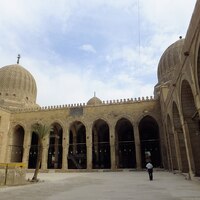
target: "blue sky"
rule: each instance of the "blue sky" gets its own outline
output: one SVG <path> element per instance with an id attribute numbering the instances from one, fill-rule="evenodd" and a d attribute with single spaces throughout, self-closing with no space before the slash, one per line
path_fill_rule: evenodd
<path id="1" fill-rule="evenodd" d="M 180 35 L 184 37 L 186 33 L 196 0 L 187 1 L 177 0 L 67 0 L 0 0 L 0 67 L 15 63 L 19 52 L 21 56 L 20 64 L 30 71 L 36 80 L 38 89 L 37 102 L 40 106 L 79 103 L 86 103 L 96 92 L 96 96 L 103 100 L 131 98 L 146 96 L 153 96 L 154 87 L 157 82 L 157 68 L 161 55 L 167 47 L 178 39 Z"/>

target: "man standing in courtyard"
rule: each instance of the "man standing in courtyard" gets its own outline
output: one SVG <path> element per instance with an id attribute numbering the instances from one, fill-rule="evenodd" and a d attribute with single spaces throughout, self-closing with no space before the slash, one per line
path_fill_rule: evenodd
<path id="1" fill-rule="evenodd" d="M 149 180 L 152 181 L 153 179 L 153 166 L 151 162 L 148 162 L 146 165 L 147 170 L 149 175 Z"/>

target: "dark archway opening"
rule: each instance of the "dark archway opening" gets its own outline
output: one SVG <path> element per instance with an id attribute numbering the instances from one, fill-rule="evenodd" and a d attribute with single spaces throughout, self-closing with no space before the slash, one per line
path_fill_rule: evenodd
<path id="1" fill-rule="evenodd" d="M 17 125 L 14 130 L 13 137 L 12 145 L 11 146 L 11 162 L 22 162 L 23 156 L 23 151 L 24 135 L 24 130 L 22 126 L 18 125 Z"/>
<path id="2" fill-rule="evenodd" d="M 31 145 L 29 153 L 29 159 L 28 168 L 31 169 L 35 169 L 37 160 L 38 152 L 38 136 L 37 134 L 33 132 L 32 134 Z"/>
<path id="3" fill-rule="evenodd" d="M 73 123 L 70 128 L 69 141 L 68 161 L 68 168 L 71 169 L 86 169 L 87 167 L 87 157 L 86 138 L 86 129 L 84 125 L 81 122 L 77 121 Z"/>
<path id="4" fill-rule="evenodd" d="M 145 168 L 146 164 L 147 161 L 151 160 L 152 164 L 153 162 L 154 167 L 162 167 L 161 162 L 160 144 L 159 135 L 159 130 L 158 125 L 154 118 L 153 118 L 150 116 L 146 116 L 140 121 L 139 126 L 140 141 L 141 145 L 142 167 Z"/>
<path id="5" fill-rule="evenodd" d="M 62 144 L 63 130 L 61 126 L 57 123 L 52 124 L 53 130 L 54 131 L 50 132 L 49 139 L 48 159 L 48 168 L 51 169 L 61 169 L 62 167 Z"/>
<path id="6" fill-rule="evenodd" d="M 116 155 L 117 167 L 120 168 L 135 168 L 136 166 L 135 146 L 134 138 L 134 134 L 133 127 L 130 121 L 124 118 L 122 118 L 117 122 L 115 130 L 116 132 Z"/>
<path id="7" fill-rule="evenodd" d="M 183 114 L 183 116 L 187 126 L 188 126 L 190 141 L 193 159 L 194 160 L 194 164 L 191 165 L 193 172 L 194 170 L 195 175 L 200 176 L 200 129 L 199 124 L 200 124 L 198 111 L 197 110 L 195 104 L 193 95 L 192 90 L 189 84 L 185 79 L 182 83 L 181 92 L 181 99 Z"/>
<path id="8" fill-rule="evenodd" d="M 110 147 L 109 128 L 107 123 L 103 120 L 100 119 L 94 122 L 92 133 L 93 135 L 92 139 L 93 141 L 93 149 L 92 147 L 93 153 L 93 168 L 96 169 L 108 169 L 111 167 L 110 148 Z"/>

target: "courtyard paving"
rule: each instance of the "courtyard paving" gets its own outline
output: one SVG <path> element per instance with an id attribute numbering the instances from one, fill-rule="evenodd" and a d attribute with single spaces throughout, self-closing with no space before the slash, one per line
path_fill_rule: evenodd
<path id="1" fill-rule="evenodd" d="M 143 171 L 138 172 L 134 171 L 124 171 L 122 172 L 102 172 L 80 173 L 40 173 L 39 176 L 41 182 L 22 186 L 6 187 L 0 187 L 0 200 L 66 200 L 140 200 L 200 200 L 200 180 L 192 181 L 186 180 L 184 176 L 163 171 L 158 171 L 154 172 L 154 180 L 149 182 L 147 172 Z M 32 174 L 27 174 L 27 178 L 31 178 Z"/>

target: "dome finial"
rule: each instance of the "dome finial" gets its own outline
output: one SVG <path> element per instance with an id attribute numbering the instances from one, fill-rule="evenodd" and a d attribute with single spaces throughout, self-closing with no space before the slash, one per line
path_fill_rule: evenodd
<path id="1" fill-rule="evenodd" d="M 96 92 L 94 90 L 94 97 L 96 97 Z"/>
<path id="2" fill-rule="evenodd" d="M 19 64 L 19 61 L 21 57 L 19 53 L 17 59 L 17 64 Z"/>
<path id="3" fill-rule="evenodd" d="M 102 104 L 102 101 L 98 98 L 96 96 L 95 91 L 94 94 L 95 96 L 90 99 L 87 103 L 87 105 L 98 105 Z"/>

